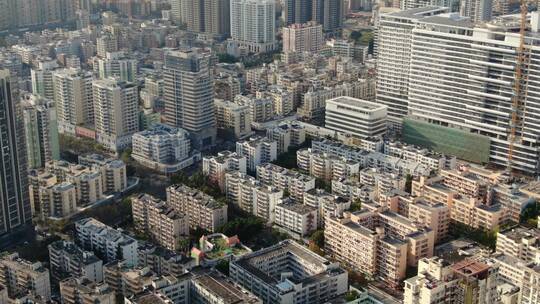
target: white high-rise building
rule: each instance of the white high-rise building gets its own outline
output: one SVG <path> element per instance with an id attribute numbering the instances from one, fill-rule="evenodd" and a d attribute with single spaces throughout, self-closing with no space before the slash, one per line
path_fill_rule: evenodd
<path id="1" fill-rule="evenodd" d="M 231 0 L 231 7 L 230 11 L 231 15 L 231 32 L 232 42 L 248 49 L 248 51 L 253 53 L 266 52 L 274 50 L 276 46 L 275 31 L 275 0 Z"/>
<path id="2" fill-rule="evenodd" d="M 111 77 L 116 77 L 123 81 L 127 81 L 132 82 L 136 81 L 137 71 L 137 60 L 128 58 L 123 52 L 113 52 L 111 53 L 107 52 L 105 58 L 101 58 L 97 59 L 97 63 L 96 67 L 99 77 L 103 79 Z"/>
<path id="3" fill-rule="evenodd" d="M 112 151 L 117 151 L 125 148 L 131 144 L 132 135 L 138 131 L 138 90 L 136 85 L 112 79 L 94 80 L 93 87 L 96 139 L 97 141 Z"/>
<path id="4" fill-rule="evenodd" d="M 94 113 L 92 91 L 92 77 L 91 73 L 87 73 L 72 69 L 64 69 L 53 72 L 54 99 L 57 110 L 58 128 L 60 133 L 75 134 L 75 130 L 76 126 L 86 126 L 94 124 Z"/>
<path id="5" fill-rule="evenodd" d="M 469 144 L 464 147 L 471 151 L 481 144 L 482 139 L 486 142 L 485 160 L 502 166 L 507 164 L 512 106 L 512 97 L 514 93 L 516 52 L 520 43 L 519 34 L 514 31 L 520 26 L 517 16 L 502 17 L 488 24 L 473 24 L 468 17 L 461 17 L 456 14 L 431 16 L 445 9 L 428 8 L 399 12 L 381 16 L 379 43 L 380 47 L 378 62 L 378 101 L 388 105 L 390 117 L 400 118 L 408 114 L 416 121 L 404 126 L 404 137 L 408 136 L 406 131 L 412 127 L 411 138 L 421 141 L 426 140 L 412 135 L 420 131 L 418 124 L 422 123 L 425 131 L 423 137 L 438 130 L 442 134 L 428 139 L 440 143 L 455 132 L 462 132 L 459 138 L 474 137 L 476 145 Z M 522 122 L 517 135 L 522 140 L 515 145 L 513 156 L 513 165 L 515 169 L 532 173 L 539 172 L 539 147 L 540 97 L 536 92 L 540 89 L 538 76 L 535 69 L 523 69 L 522 97 L 524 108 L 522 112 Z M 531 31 L 525 34 L 525 59 L 532 68 L 540 63 L 540 40 L 537 35 L 539 29 L 538 14 L 532 12 Z M 454 139 L 452 145 L 445 144 L 449 149 L 457 144 Z"/>

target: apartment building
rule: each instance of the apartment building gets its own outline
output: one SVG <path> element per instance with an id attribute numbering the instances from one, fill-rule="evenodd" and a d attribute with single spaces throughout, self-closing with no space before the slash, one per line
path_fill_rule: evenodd
<path id="1" fill-rule="evenodd" d="M 275 220 L 275 210 L 276 206 L 280 201 L 283 196 L 283 191 L 275 187 L 265 185 L 255 179 L 247 174 L 236 171 L 237 172 L 228 172 L 225 176 L 226 183 L 225 188 L 225 192 L 228 198 L 241 209 L 264 219 L 269 223 L 273 223 Z"/>
<path id="2" fill-rule="evenodd" d="M 449 207 L 447 205 L 440 203 L 431 204 L 421 199 L 415 199 L 413 203 L 408 204 L 408 213 L 407 218 L 415 222 L 430 228 L 434 234 L 434 242 L 439 243 L 447 239 L 448 235 L 451 216 Z"/>
<path id="3" fill-rule="evenodd" d="M 273 115 L 282 117 L 293 114 L 295 108 L 294 97 L 294 92 L 283 86 L 279 85 L 273 85 L 268 87 L 261 91 L 256 91 L 256 98 L 269 98 L 272 102 L 272 107 Z"/>
<path id="4" fill-rule="evenodd" d="M 369 185 L 361 184 L 358 180 L 350 179 L 342 179 L 336 179 L 331 181 L 332 193 L 339 196 L 343 197 L 351 201 L 359 201 L 363 203 L 375 200 L 375 188 Z"/>
<path id="5" fill-rule="evenodd" d="M 40 262 L 31 262 L 19 257 L 17 253 L 4 255 L 0 260 L 0 285 L 7 289 L 8 297 L 14 299 L 19 297 L 28 295 L 36 298 L 40 301 L 46 302 L 51 299 L 51 290 L 49 272 Z"/>
<path id="6" fill-rule="evenodd" d="M 404 304 L 423 303 L 437 303 L 441 301 L 463 301 L 464 299 L 475 303 L 493 303 L 497 301 L 497 288 L 498 284 L 497 275 L 498 272 L 496 267 L 491 267 L 483 262 L 472 259 L 466 259 L 454 264 L 451 264 L 444 260 L 436 257 L 419 260 L 418 275 L 405 281 Z"/>
<path id="7" fill-rule="evenodd" d="M 204 301 L 214 303 L 222 303 L 231 302 L 241 304 L 262 304 L 263 301 L 237 284 L 230 282 L 226 277 L 215 271 L 195 277 L 191 280 L 190 293 L 191 299 L 193 302 L 200 301 Z"/>
<path id="8" fill-rule="evenodd" d="M 382 195 L 395 190 L 405 190 L 406 177 L 402 175 L 397 174 L 387 173 L 382 170 L 374 168 L 366 168 L 359 171 L 358 178 L 360 183 L 366 185 L 373 187 L 375 191 L 375 198 L 379 198 L 381 194 Z"/>
<path id="9" fill-rule="evenodd" d="M 325 127 L 339 132 L 345 132 L 361 139 L 385 135 L 386 131 L 387 107 L 373 102 L 349 97 L 343 96 L 328 100 L 327 99 L 325 111 Z"/>
<path id="10" fill-rule="evenodd" d="M 77 245 L 86 250 L 90 250 L 103 258 L 107 262 L 118 260 L 124 260 L 127 265 L 133 266 L 137 264 L 137 241 L 118 230 L 116 230 L 104 224 L 93 218 L 86 218 L 75 222 L 75 237 Z"/>
<path id="11" fill-rule="evenodd" d="M 327 260 L 290 240 L 285 240 L 273 246 L 245 255 L 234 261 L 230 265 L 230 278 L 266 303 L 324 303 L 348 291 L 347 273 L 336 263 Z"/>
<path id="12" fill-rule="evenodd" d="M 309 173 L 312 176 L 325 180 L 331 180 L 343 178 L 349 178 L 358 174 L 360 166 L 359 163 L 354 162 L 347 159 L 334 156 L 323 153 L 313 153 L 309 147 L 308 149 L 302 149 L 297 151 L 297 160 L 298 168 Z"/>
<path id="13" fill-rule="evenodd" d="M 174 185 L 167 188 L 167 202 L 175 211 L 188 215 L 190 228 L 195 229 L 199 227 L 215 233 L 217 228 L 221 226 L 227 222 L 227 205 L 219 203 L 209 196 L 198 190 L 182 185 Z"/>
<path id="14" fill-rule="evenodd" d="M 238 155 L 236 152 L 222 151 L 218 152 L 217 156 L 207 156 L 203 157 L 202 166 L 202 170 L 204 175 L 208 177 L 211 181 L 217 183 L 222 190 L 225 189 L 225 174 L 229 171 L 238 171 L 242 173 L 247 173 L 247 157 Z"/>
<path id="15" fill-rule="evenodd" d="M 105 283 L 97 283 L 85 278 L 71 277 L 60 282 L 60 295 L 62 303 L 69 304 L 79 304 L 77 303 L 86 304 L 96 303 L 105 304 L 116 304 L 116 293 Z"/>
<path id="16" fill-rule="evenodd" d="M 508 230 L 497 233 L 496 251 L 516 258 L 522 260 L 526 263 L 535 262 L 540 255 L 540 232 L 536 229 L 527 229 L 523 227 L 515 227 Z"/>
<path id="17" fill-rule="evenodd" d="M 351 201 L 347 198 L 328 193 L 322 189 L 315 188 L 308 191 L 304 194 L 303 204 L 317 209 L 318 227 L 324 227 L 324 221 L 326 217 L 333 216 L 337 217 L 342 215 L 344 211 L 349 209 L 351 205 Z"/>
<path id="18" fill-rule="evenodd" d="M 31 199 L 32 204 L 39 205 L 40 214 L 38 215 L 43 219 L 51 218 L 58 219 L 66 218 L 74 214 L 78 211 L 77 200 L 77 190 L 75 184 L 68 182 L 61 182 L 48 186 L 40 187 L 37 189 L 39 200 L 35 201 Z M 32 188 L 31 192 L 36 191 Z"/>
<path id="19" fill-rule="evenodd" d="M 217 128 L 232 132 L 236 139 L 243 139 L 253 134 L 251 127 L 252 117 L 250 107 L 247 105 L 241 105 L 230 100 L 214 99 L 214 105 L 216 116 Z"/>
<path id="20" fill-rule="evenodd" d="M 386 155 L 402 158 L 402 159 L 414 161 L 422 164 L 428 167 L 432 170 L 437 171 L 443 169 L 455 169 L 456 165 L 456 156 L 449 156 L 434 152 L 424 148 L 417 147 L 403 143 L 394 141 L 388 141 L 384 143 L 383 153 Z"/>
<path id="21" fill-rule="evenodd" d="M 279 204 L 275 206 L 275 225 L 300 239 L 300 238 L 305 236 L 316 230 L 318 226 L 318 209 L 304 204 L 302 202 L 298 203 L 289 198 L 283 198 Z"/>
<path id="22" fill-rule="evenodd" d="M 292 24 L 287 27 L 283 27 L 282 31 L 283 41 L 283 52 L 318 52 L 322 47 L 324 42 L 324 38 L 322 29 L 322 25 L 312 21 L 302 24 L 296 23 Z"/>
<path id="23" fill-rule="evenodd" d="M 540 291 L 537 286 L 538 279 L 540 278 L 540 271 L 536 262 L 528 262 L 512 255 L 496 253 L 493 257 L 494 262 L 498 267 L 499 273 L 499 284 L 509 284 L 510 286 L 517 295 L 515 302 L 519 303 L 528 304 L 536 303 L 540 298 Z"/>
<path id="24" fill-rule="evenodd" d="M 268 163 L 277 159 L 277 142 L 268 139 L 263 137 L 253 137 L 248 140 L 239 142 L 236 143 L 236 153 L 240 156 L 245 157 L 247 162 L 247 169 L 254 172 L 259 165 Z"/>
<path id="25" fill-rule="evenodd" d="M 215 97 L 214 101 L 217 99 L 224 101 L 233 101 L 236 96 L 241 94 L 243 89 L 243 84 L 239 78 L 235 76 L 229 74 L 225 72 L 226 73 L 220 73 L 214 76 L 214 81 Z M 218 115 L 218 113 L 215 114 Z"/>
<path id="26" fill-rule="evenodd" d="M 132 155 L 133 159 L 147 167 L 152 168 L 164 173 L 172 173 L 180 170 L 193 164 L 195 156 L 191 154 L 191 146 L 189 133 L 182 129 L 170 127 L 162 124 L 157 124 L 149 129 L 133 134 L 132 141 Z"/>
<path id="27" fill-rule="evenodd" d="M 275 27 L 275 2 L 268 0 L 261 1 L 249 0 L 231 0 L 230 13 L 231 11 L 231 24 L 230 29 L 232 38 L 231 43 L 245 49 L 251 53 L 263 53 L 272 51 L 276 48 Z"/>
<path id="28" fill-rule="evenodd" d="M 94 69 L 97 73 L 101 79 L 111 78 L 117 78 L 122 81 L 129 82 L 135 82 L 137 79 L 137 59 L 131 59 L 123 52 L 107 52 L 104 57 L 100 58 L 96 58 L 96 61 L 94 63 Z"/>
<path id="29" fill-rule="evenodd" d="M 331 39 L 326 42 L 326 47 L 330 49 L 333 55 L 336 56 L 347 57 L 352 58 L 361 63 L 363 63 L 366 61 L 368 54 L 368 49 L 369 49 L 368 45 L 359 45 L 354 41 L 350 41 L 342 39 Z"/>
<path id="30" fill-rule="evenodd" d="M 49 256 L 49 264 L 51 275 L 55 280 L 60 281 L 69 277 L 83 278 L 95 283 L 102 282 L 103 278 L 102 261 L 92 252 L 84 250 L 79 247 L 74 243 L 69 241 L 60 240 L 53 243 L 48 246 Z"/>
<path id="31" fill-rule="evenodd" d="M 309 190 L 315 188 L 315 178 L 301 173 L 289 170 L 273 164 L 265 164 L 257 167 L 257 179 L 264 183 L 264 184 L 273 186 L 280 190 L 287 190 L 291 198 L 299 202 L 303 200 L 304 193 Z"/>
<path id="32" fill-rule="evenodd" d="M 79 155 L 78 160 L 80 165 L 91 167 L 101 172 L 103 191 L 106 193 L 111 193 L 124 191 L 128 187 L 126 169 L 126 164 L 121 160 L 114 158 L 109 158 L 99 154 L 89 154 L 87 155 Z"/>
<path id="33" fill-rule="evenodd" d="M 170 250 L 175 250 L 180 249 L 180 241 L 189 236 L 189 217 L 176 211 L 165 202 L 158 199 L 148 194 L 141 194 L 132 200 L 132 211 L 135 228 L 139 232 L 150 235 L 153 240 L 160 245 Z"/>
<path id="34" fill-rule="evenodd" d="M 196 260 L 193 258 L 187 256 L 183 253 L 178 253 L 178 252 L 166 249 L 148 242 L 139 242 L 138 250 L 138 266 L 143 267 L 148 267 L 153 272 L 158 275 L 169 275 L 178 277 L 184 274 L 197 265 Z"/>
<path id="35" fill-rule="evenodd" d="M 256 97 L 252 95 L 246 96 L 241 95 L 237 95 L 234 99 L 234 103 L 235 103 L 242 107 L 246 106 L 249 108 L 249 112 L 251 116 L 251 122 L 263 122 L 268 121 L 274 118 L 274 102 L 272 98 L 266 97 Z"/>
<path id="36" fill-rule="evenodd" d="M 285 153 L 289 151 L 289 147 L 297 147 L 301 145 L 305 142 L 306 136 L 306 131 L 303 125 L 299 124 L 294 121 L 289 121 L 278 124 L 276 127 L 266 129 L 266 135 L 268 139 L 278 142 L 278 154 Z"/>

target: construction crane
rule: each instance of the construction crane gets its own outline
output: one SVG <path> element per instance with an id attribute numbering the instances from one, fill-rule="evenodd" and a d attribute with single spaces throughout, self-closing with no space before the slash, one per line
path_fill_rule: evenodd
<path id="1" fill-rule="evenodd" d="M 508 162 L 507 171 L 512 174 L 515 146 L 518 142 L 521 143 L 522 133 L 524 108 L 527 91 L 527 75 L 524 73 L 525 65 L 528 65 L 527 58 L 528 58 L 525 45 L 525 39 L 527 24 L 527 17 L 528 9 L 526 0 L 520 0 L 520 8 L 521 16 L 519 34 L 519 45 L 517 50 L 517 54 L 512 101 L 511 108 L 511 117 L 509 137 Z"/>

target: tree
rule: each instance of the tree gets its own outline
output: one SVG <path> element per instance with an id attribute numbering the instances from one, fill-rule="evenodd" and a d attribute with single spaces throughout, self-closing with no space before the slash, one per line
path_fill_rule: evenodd
<path id="1" fill-rule="evenodd" d="M 405 187 L 405 191 L 409 193 L 412 193 L 412 186 L 413 176 L 409 174 L 407 174 L 406 178 Z"/>
<path id="2" fill-rule="evenodd" d="M 355 40 L 353 41 L 358 42 L 362 37 L 362 33 L 358 31 L 352 31 L 350 34 L 350 39 Z"/>
<path id="3" fill-rule="evenodd" d="M 352 202 L 351 201 L 351 205 L 349 211 L 353 212 L 361 210 L 361 201 L 358 199 L 356 200 Z"/>
<path id="4" fill-rule="evenodd" d="M 264 227 L 264 223 L 262 219 L 254 216 L 252 216 L 245 218 L 237 218 L 229 222 L 218 228 L 218 231 L 228 236 L 237 235 L 242 241 L 246 241 L 250 240 L 255 237 L 261 232 Z"/>
<path id="5" fill-rule="evenodd" d="M 357 299 L 359 296 L 358 292 L 355 290 L 351 290 L 345 294 L 345 299 L 347 302 L 351 302 Z"/>
<path id="6" fill-rule="evenodd" d="M 216 264 L 215 268 L 222 273 L 228 276 L 229 276 L 229 261 L 224 259 L 222 259 Z"/>
<path id="7" fill-rule="evenodd" d="M 326 245 L 325 244 L 324 230 L 317 230 L 311 235 L 310 240 L 318 246 L 318 247 L 322 248 Z"/>

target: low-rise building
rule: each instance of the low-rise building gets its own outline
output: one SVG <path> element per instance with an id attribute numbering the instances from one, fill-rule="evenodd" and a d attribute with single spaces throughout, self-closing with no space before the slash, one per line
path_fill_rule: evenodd
<path id="1" fill-rule="evenodd" d="M 230 171 L 237 171 L 243 173 L 247 173 L 247 157 L 238 155 L 236 152 L 224 151 L 220 151 L 217 156 L 206 156 L 203 158 L 203 162 L 202 166 L 203 174 L 209 178 L 211 182 L 215 182 L 219 185 L 220 189 L 225 190 L 225 174 Z"/>
<path id="2" fill-rule="evenodd" d="M 132 200 L 132 211 L 134 224 L 137 231 L 145 234 L 150 235 L 151 239 L 160 245 L 170 250 L 174 250 L 181 249 L 181 241 L 189 236 L 189 219 L 187 215 L 177 212 L 165 202 L 158 199 L 148 194 L 141 194 Z"/>
<path id="3" fill-rule="evenodd" d="M 53 243 L 48 246 L 49 256 L 49 264 L 52 278 L 58 281 L 69 277 L 84 278 L 97 283 L 103 281 L 103 265 L 101 260 L 92 252 L 83 250 L 74 243 L 68 241 L 60 240 Z"/>
<path id="4" fill-rule="evenodd" d="M 19 257 L 17 253 L 7 254 L 0 258 L 0 285 L 7 289 L 8 298 L 15 299 L 26 296 L 32 297 L 42 302 L 48 302 L 51 298 L 51 291 L 49 271 L 39 262 L 34 263 Z"/>
<path id="5" fill-rule="evenodd" d="M 227 222 L 227 205 L 218 202 L 210 196 L 198 190 L 182 185 L 174 185 L 167 188 L 167 202 L 172 208 L 178 212 L 185 214 L 189 217 L 189 225 L 191 229 L 201 228 L 209 231 L 214 232 L 221 226 Z"/>
<path id="6" fill-rule="evenodd" d="M 134 239 L 118 230 L 112 228 L 104 224 L 93 218 L 86 218 L 75 222 L 75 236 L 76 242 L 81 248 L 92 251 L 104 259 L 104 261 L 109 262 L 117 260 L 124 260 L 127 265 L 133 266 L 137 265 L 137 240 Z"/>
<path id="7" fill-rule="evenodd" d="M 251 122 L 264 122 L 270 120 L 274 117 L 273 102 L 272 98 L 258 98 L 254 96 L 250 95 L 250 96 L 237 95 L 234 99 L 235 103 L 241 106 L 246 106 L 249 108 L 249 112 L 251 116 Z"/>
<path id="8" fill-rule="evenodd" d="M 216 118 L 217 128 L 225 131 L 225 135 L 230 135 L 226 132 L 230 132 L 236 139 L 242 139 L 251 136 L 253 133 L 251 127 L 252 117 L 249 105 L 240 105 L 229 100 L 214 99 L 214 105 Z"/>
<path id="9" fill-rule="evenodd" d="M 246 157 L 247 163 L 247 169 L 252 171 L 256 170 L 257 166 L 268 163 L 275 160 L 277 157 L 277 142 L 263 137 L 253 137 L 248 140 L 236 143 L 236 153 L 240 156 Z"/>
<path id="10" fill-rule="evenodd" d="M 97 283 L 85 278 L 71 277 L 60 282 L 60 294 L 62 303 L 69 304 L 89 304 L 93 303 L 106 304 L 116 304 L 116 293 L 105 283 Z"/>
<path id="11" fill-rule="evenodd" d="M 338 180 L 342 178 L 349 178 L 358 175 L 360 167 L 359 163 L 347 159 L 342 157 L 338 157 L 324 153 L 313 153 L 311 149 L 309 148 L 297 151 L 297 162 L 299 169 L 303 170 L 310 173 L 310 175 L 323 180 Z"/>
<path id="12" fill-rule="evenodd" d="M 298 172 L 289 170 L 285 168 L 272 164 L 265 164 L 257 167 L 257 179 L 267 185 L 273 186 L 280 190 L 286 190 L 291 198 L 299 202 L 303 200 L 304 193 L 309 190 L 315 188 L 315 178 Z"/>
<path id="13" fill-rule="evenodd" d="M 235 282 L 251 292 L 265 303 L 307 303 L 320 304 L 325 303 L 336 297 L 348 291 L 347 272 L 334 263 L 312 252 L 291 240 L 286 240 L 275 245 L 246 255 L 230 263 L 230 278 Z"/>
<path id="14" fill-rule="evenodd" d="M 343 96 L 332 99 L 326 101 L 325 116 L 325 127 L 340 132 L 346 132 L 358 138 L 367 138 L 384 135 L 386 133 L 387 117 L 387 106 L 364 100 Z"/>
<path id="15" fill-rule="evenodd" d="M 180 170 L 194 164 L 196 160 L 200 159 L 200 152 L 191 152 L 191 147 L 189 133 L 183 129 L 175 128 L 160 124 L 157 124 L 150 129 L 135 133 L 132 138 L 132 157 L 138 162 L 145 166 L 164 173 L 172 173 Z"/>
<path id="16" fill-rule="evenodd" d="M 301 125 L 292 121 L 288 121 L 282 123 L 275 127 L 267 129 L 266 134 L 267 138 L 278 143 L 278 154 L 289 152 L 288 151 L 290 147 L 297 147 L 301 145 L 305 142 L 306 135 L 305 128 Z"/>
<path id="17" fill-rule="evenodd" d="M 316 208 L 300 203 L 293 202 L 292 200 L 286 198 L 281 201 L 283 202 L 275 206 L 275 225 L 280 228 L 299 238 L 307 235 L 316 230 L 318 226 L 318 218 L 317 220 L 318 210 Z"/>

